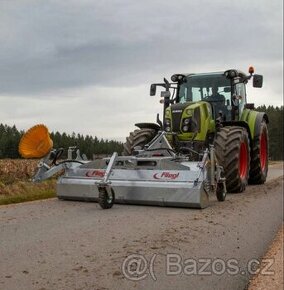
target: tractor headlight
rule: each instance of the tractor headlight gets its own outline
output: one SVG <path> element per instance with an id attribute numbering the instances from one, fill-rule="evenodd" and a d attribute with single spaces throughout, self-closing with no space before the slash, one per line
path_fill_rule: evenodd
<path id="1" fill-rule="evenodd" d="M 171 125 L 171 121 L 168 119 L 166 119 L 165 122 L 166 126 L 170 126 Z"/>
<path id="2" fill-rule="evenodd" d="M 237 76 L 237 72 L 234 70 L 230 70 L 229 72 L 229 76 L 232 78 L 236 77 Z"/>
<path id="3" fill-rule="evenodd" d="M 228 70 L 224 73 L 227 78 L 232 79 L 238 76 L 239 75 L 238 71 L 231 69 L 233 70 Z"/>
<path id="4" fill-rule="evenodd" d="M 186 109 L 186 111 L 185 111 L 187 115 L 192 115 L 193 110 L 191 109 Z"/>
<path id="5" fill-rule="evenodd" d="M 188 125 L 190 123 L 190 119 L 188 118 L 187 118 L 183 120 L 183 124 L 186 125 Z"/>
<path id="6" fill-rule="evenodd" d="M 183 131 L 186 132 L 187 132 L 189 128 L 186 124 L 184 127 L 183 125 Z"/>
<path id="7" fill-rule="evenodd" d="M 165 131 L 167 132 L 171 132 L 171 120 L 169 119 L 165 119 Z"/>

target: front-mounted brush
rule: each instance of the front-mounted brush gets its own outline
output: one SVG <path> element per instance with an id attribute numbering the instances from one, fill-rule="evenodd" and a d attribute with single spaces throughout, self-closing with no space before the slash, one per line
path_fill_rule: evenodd
<path id="1" fill-rule="evenodd" d="M 218 163 L 212 145 L 201 154 L 189 149 L 190 154 L 175 152 L 166 138 L 166 133 L 162 131 L 143 149 L 137 148 L 135 156 L 119 156 L 115 152 L 111 157 L 90 161 L 82 157 L 77 149 L 75 158 L 73 158 L 75 147 L 68 148 L 68 157 L 64 160 L 59 159 L 64 149 L 53 149 L 51 140 L 47 128 L 42 125 L 37 125 L 28 131 L 21 139 L 19 150 L 24 158 L 42 158 L 39 163 L 37 172 L 34 177 L 33 181 L 41 181 L 51 177 L 63 170 L 63 174 L 57 180 L 57 195 L 59 199 L 90 201 L 99 202 L 100 206 L 105 209 L 111 208 L 114 203 L 171 206 L 181 207 L 204 208 L 209 205 L 209 195 L 216 194 L 218 201 L 225 201 L 226 187 L 225 180 L 222 176 L 222 168 Z M 199 161 L 189 161 L 192 153 L 199 155 Z"/>

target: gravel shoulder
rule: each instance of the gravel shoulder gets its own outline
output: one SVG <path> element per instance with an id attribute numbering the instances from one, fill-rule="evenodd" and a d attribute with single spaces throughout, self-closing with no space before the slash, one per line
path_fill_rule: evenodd
<path id="1" fill-rule="evenodd" d="M 259 273 L 252 278 L 249 285 L 248 290 L 264 290 L 268 289 L 273 290 L 284 289 L 283 280 L 283 247 L 284 227 L 283 223 L 276 236 L 262 260 L 261 264 L 259 268 Z"/>

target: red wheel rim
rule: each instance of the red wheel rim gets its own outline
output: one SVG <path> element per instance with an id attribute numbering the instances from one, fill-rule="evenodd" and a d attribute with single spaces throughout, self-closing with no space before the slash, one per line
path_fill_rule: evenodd
<path id="1" fill-rule="evenodd" d="M 240 147 L 239 166 L 239 174 L 241 179 L 246 178 L 248 169 L 248 152 L 247 147 L 245 142 L 242 142 Z"/>
<path id="2" fill-rule="evenodd" d="M 267 163 L 267 141 L 266 134 L 263 132 L 260 137 L 260 160 L 261 170 L 264 171 L 266 167 Z"/>

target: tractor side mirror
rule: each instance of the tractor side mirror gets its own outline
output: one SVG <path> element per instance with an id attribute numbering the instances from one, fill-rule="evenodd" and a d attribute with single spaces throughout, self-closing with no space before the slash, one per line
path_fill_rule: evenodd
<path id="1" fill-rule="evenodd" d="M 261 88 L 263 84 L 263 76 L 261 75 L 254 74 L 253 77 L 253 87 L 257 88 Z"/>
<path id="2" fill-rule="evenodd" d="M 150 96 L 155 96 L 156 94 L 156 85 L 155 84 L 151 84 L 150 89 Z"/>

